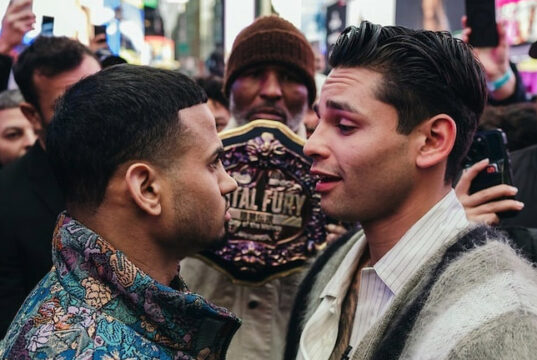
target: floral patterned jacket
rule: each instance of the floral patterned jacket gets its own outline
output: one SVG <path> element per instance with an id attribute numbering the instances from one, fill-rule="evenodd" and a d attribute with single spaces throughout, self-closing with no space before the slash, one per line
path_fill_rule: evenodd
<path id="1" fill-rule="evenodd" d="M 155 281 L 130 262 L 123 253 L 115 249 L 101 237 L 64 213 L 59 217 L 54 234 L 53 267 L 27 298 L 11 325 L 5 338 L 0 343 L 0 359 L 204 359 L 209 360 L 224 359 L 230 340 L 240 325 L 240 320 L 225 309 L 211 304 L 199 295 L 190 292 L 180 277 L 176 277 L 169 287 Z"/>

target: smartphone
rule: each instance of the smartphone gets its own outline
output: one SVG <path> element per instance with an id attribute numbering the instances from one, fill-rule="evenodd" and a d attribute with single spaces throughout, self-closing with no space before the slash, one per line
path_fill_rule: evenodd
<path id="1" fill-rule="evenodd" d="M 470 194 L 474 193 L 492 186 L 503 184 L 512 185 L 512 173 L 510 155 L 507 146 L 507 139 L 505 133 L 500 129 L 492 129 L 494 130 L 478 131 L 475 135 L 472 144 L 464 162 L 465 167 L 469 167 L 474 164 L 486 158 L 489 158 L 489 165 L 474 178 L 470 187 Z M 497 214 L 501 218 L 510 217 L 516 215 L 519 211 L 510 211 Z"/>
<path id="2" fill-rule="evenodd" d="M 41 31 L 41 35 L 46 36 L 53 36 L 54 24 L 54 17 L 48 16 L 43 16 L 42 19 Z"/>
<path id="3" fill-rule="evenodd" d="M 106 37 L 106 25 L 94 25 L 94 37 L 96 37 L 102 34 L 105 34 L 96 42 L 99 44 L 105 44 L 107 40 Z"/>
<path id="4" fill-rule="evenodd" d="M 96 36 L 100 34 L 106 34 L 106 25 L 94 25 L 94 36 Z"/>
<path id="5" fill-rule="evenodd" d="M 469 43 L 475 47 L 495 47 L 498 45 L 499 39 L 496 22 L 495 0 L 465 0 L 467 21 L 467 25 L 472 30 L 469 37 Z"/>

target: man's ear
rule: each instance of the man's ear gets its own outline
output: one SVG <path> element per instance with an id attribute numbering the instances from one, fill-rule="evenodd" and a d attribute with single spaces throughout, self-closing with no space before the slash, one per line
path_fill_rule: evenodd
<path id="1" fill-rule="evenodd" d="M 162 188 L 161 179 L 154 168 L 147 164 L 138 162 L 130 165 L 125 174 L 125 179 L 128 189 L 130 195 L 140 209 L 144 211 L 150 215 L 157 216 L 161 214 L 162 208 L 161 200 L 162 196 Z"/>
<path id="2" fill-rule="evenodd" d="M 19 106 L 23 114 L 29 121 L 32 125 L 36 134 L 38 134 L 42 133 L 43 128 L 42 121 L 39 111 L 31 104 L 27 102 L 22 102 Z"/>
<path id="3" fill-rule="evenodd" d="M 436 165 L 447 159 L 455 143 L 457 130 L 455 121 L 449 115 L 443 114 L 439 114 L 425 121 L 418 126 L 420 145 L 416 161 L 416 165 L 420 168 L 428 168 Z"/>

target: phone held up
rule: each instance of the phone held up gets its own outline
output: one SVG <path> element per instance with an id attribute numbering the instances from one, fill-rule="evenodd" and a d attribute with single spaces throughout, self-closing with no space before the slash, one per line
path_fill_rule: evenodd
<path id="1" fill-rule="evenodd" d="M 54 17 L 50 16 L 44 16 L 42 17 L 41 34 L 43 36 L 53 36 L 54 34 Z"/>
<path id="2" fill-rule="evenodd" d="M 513 185 L 512 180 L 512 174 L 510 156 L 507 146 L 507 139 L 505 133 L 500 129 L 493 129 L 495 130 L 478 131 L 475 135 L 468 153 L 464 161 L 464 168 L 468 167 L 486 158 L 489 158 L 489 165 L 474 178 L 470 187 L 470 194 L 474 193 L 493 186 L 502 184 Z M 499 218 L 513 217 L 519 212 L 515 211 L 508 211 L 498 214 Z"/>
<path id="3" fill-rule="evenodd" d="M 471 32 L 469 38 L 469 43 L 475 47 L 495 47 L 499 44 L 499 39 L 496 22 L 495 0 L 465 0 L 467 22 L 467 26 L 471 28 Z"/>

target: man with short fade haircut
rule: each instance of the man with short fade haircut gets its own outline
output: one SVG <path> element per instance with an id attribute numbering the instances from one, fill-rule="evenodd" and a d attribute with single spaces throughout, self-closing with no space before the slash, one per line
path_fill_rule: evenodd
<path id="1" fill-rule="evenodd" d="M 232 117 L 226 129 L 231 129 L 257 119 L 267 119 L 283 123 L 304 139 L 306 135 L 303 119 L 309 106 L 313 103 L 316 96 L 314 55 L 310 45 L 301 32 L 291 23 L 277 16 L 265 16 L 257 19 L 238 34 L 235 40 L 226 66 L 224 78 L 224 93 L 229 98 Z M 191 288 L 217 304 L 232 309 L 244 322 L 230 345 L 229 358 L 236 360 L 260 359 L 277 360 L 282 358 L 285 336 L 292 304 L 304 271 L 295 272 L 279 278 L 272 279 L 262 285 L 235 284 L 229 277 L 198 259 L 188 258 L 181 262 L 181 273 Z"/>
<path id="2" fill-rule="evenodd" d="M 486 100 L 486 89 L 483 71 L 467 45 L 447 33 L 382 26 L 363 21 L 359 27 L 349 27 L 340 36 L 330 57 L 331 71 L 322 89 L 319 106 L 320 123 L 303 149 L 313 160 L 311 172 L 321 178 L 316 188 L 321 194 L 321 206 L 328 215 L 347 221 L 359 221 L 364 229 L 338 240 L 316 260 L 301 286 L 291 319 L 285 359 L 329 360 L 333 359 L 534 359 L 537 352 L 537 274 L 528 261 L 520 257 L 503 235 L 484 225 L 470 225 L 452 187 L 453 180 L 469 147 Z"/>
<path id="3" fill-rule="evenodd" d="M 178 262 L 183 257 L 220 244 L 225 234 L 225 224 L 230 217 L 224 196 L 236 189 L 237 184 L 226 172 L 220 160 L 223 149 L 203 90 L 187 77 L 177 72 L 133 65 L 119 65 L 85 78 L 68 90 L 59 103 L 48 132 L 46 146 L 52 166 L 65 195 L 67 210 L 59 216 L 53 238 L 53 267 L 28 297 L 0 345 L 0 358 L 123 359 L 224 359 L 230 341 L 241 321 L 225 309 L 216 306 L 189 290 L 178 274 Z"/>
<path id="4" fill-rule="evenodd" d="M 39 37 L 21 53 L 14 67 L 15 79 L 25 100 L 20 106 L 23 113 L 33 126 L 38 140 L 23 157 L 4 168 L 0 173 L 0 246 L 2 250 L 0 257 L 0 305 L 3 310 L 0 316 L 0 337 L 4 336 L 6 330 L 24 299 L 51 267 L 51 239 L 57 216 L 64 208 L 64 198 L 47 160 L 45 141 L 48 126 L 52 119 L 55 101 L 69 87 L 79 80 L 100 70 L 100 65 L 90 50 L 77 41 L 64 37 Z"/>

